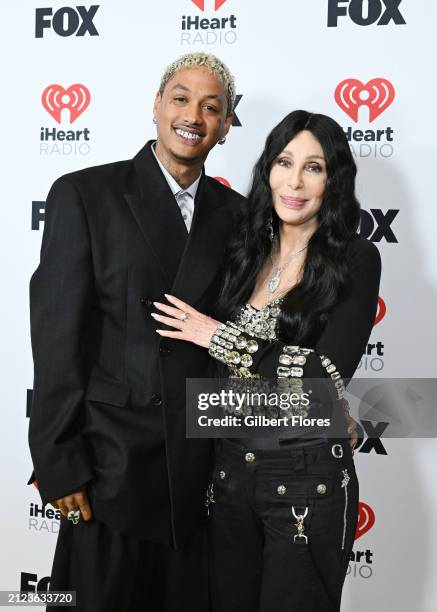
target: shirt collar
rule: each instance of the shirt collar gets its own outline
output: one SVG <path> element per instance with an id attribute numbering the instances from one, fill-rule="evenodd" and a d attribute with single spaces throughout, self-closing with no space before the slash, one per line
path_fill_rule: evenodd
<path id="1" fill-rule="evenodd" d="M 200 173 L 198 177 L 190 186 L 185 189 L 182 188 L 172 176 L 164 166 L 158 158 L 155 151 L 155 144 L 157 144 L 152 142 L 151 149 L 160 168 L 175 198 L 183 193 L 189 194 L 194 200 L 196 195 L 200 180 L 202 174 Z"/>

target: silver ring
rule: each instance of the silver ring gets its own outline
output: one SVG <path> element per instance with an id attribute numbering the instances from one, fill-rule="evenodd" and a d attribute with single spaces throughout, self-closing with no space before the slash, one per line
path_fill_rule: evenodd
<path id="1" fill-rule="evenodd" d="M 79 509 L 75 509 L 77 510 L 70 510 L 67 515 L 67 519 L 73 523 L 74 525 L 78 524 L 79 521 L 81 517 L 81 513 Z"/>
<path id="2" fill-rule="evenodd" d="M 189 316 L 187 313 L 183 312 L 182 317 L 181 315 L 180 320 L 185 322 L 186 321 L 188 320 Z"/>
<path id="3" fill-rule="evenodd" d="M 308 514 L 308 507 L 305 507 L 305 511 L 304 514 L 300 515 L 297 515 L 295 511 L 294 505 L 292 505 L 292 513 L 294 517 L 294 518 L 298 519 L 301 518 L 305 518 Z"/>

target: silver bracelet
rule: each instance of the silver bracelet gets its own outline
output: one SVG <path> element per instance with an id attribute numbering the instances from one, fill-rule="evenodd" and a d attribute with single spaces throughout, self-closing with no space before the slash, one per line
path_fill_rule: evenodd
<path id="1" fill-rule="evenodd" d="M 345 384 L 341 376 L 336 367 L 329 358 L 323 355 L 320 355 L 321 364 L 325 369 L 327 373 L 333 381 L 336 389 L 337 395 L 337 399 L 343 399 L 345 394 Z"/>
<path id="2" fill-rule="evenodd" d="M 251 377 L 253 376 L 249 369 L 253 363 L 252 355 L 260 349 L 257 341 L 252 339 L 248 339 L 230 322 L 226 323 L 220 323 L 212 336 L 208 349 L 209 354 L 214 358 L 224 363 L 230 367 L 234 374 L 240 377 Z"/>
<path id="3" fill-rule="evenodd" d="M 310 353 L 315 352 L 313 349 L 305 348 L 294 345 L 287 345 L 283 347 L 283 351 L 279 358 L 280 365 L 277 369 L 277 374 L 278 378 L 301 378 L 303 375 L 303 367 L 306 363 L 306 358 Z M 335 365 L 329 358 L 324 355 L 319 355 L 321 364 L 324 369 L 333 382 L 337 393 L 337 399 L 343 399 L 345 392 L 345 385 L 343 380 Z"/>

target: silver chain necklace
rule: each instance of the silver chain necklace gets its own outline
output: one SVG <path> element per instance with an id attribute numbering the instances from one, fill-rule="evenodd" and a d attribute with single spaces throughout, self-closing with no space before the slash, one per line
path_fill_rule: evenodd
<path id="1" fill-rule="evenodd" d="M 299 250 L 294 252 L 289 255 L 286 262 L 281 266 L 277 266 L 274 262 L 273 255 L 274 251 L 279 251 L 279 243 L 277 239 L 275 239 L 270 256 L 274 273 L 267 282 L 267 293 L 273 294 L 278 288 L 281 282 L 281 274 L 288 266 L 295 257 L 302 252 L 307 248 L 307 244 Z"/>

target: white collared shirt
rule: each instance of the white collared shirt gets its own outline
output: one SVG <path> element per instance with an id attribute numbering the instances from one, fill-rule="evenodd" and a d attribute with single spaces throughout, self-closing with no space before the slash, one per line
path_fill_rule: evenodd
<path id="1" fill-rule="evenodd" d="M 185 189 L 182 188 L 163 165 L 158 158 L 155 151 L 154 142 L 151 147 L 154 155 L 160 168 L 163 173 L 180 209 L 182 216 L 188 232 L 190 231 L 194 210 L 194 202 L 201 176 L 201 173 L 199 176 L 190 186 Z"/>

